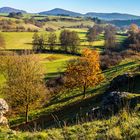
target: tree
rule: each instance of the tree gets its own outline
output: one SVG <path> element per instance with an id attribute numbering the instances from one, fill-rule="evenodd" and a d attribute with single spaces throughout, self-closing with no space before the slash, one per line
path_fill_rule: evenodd
<path id="1" fill-rule="evenodd" d="M 63 48 L 66 53 L 68 52 L 68 37 L 69 31 L 67 30 L 63 30 L 60 35 L 60 42 L 62 46 L 63 47 L 65 48 Z"/>
<path id="2" fill-rule="evenodd" d="M 33 36 L 33 41 L 32 42 L 33 46 L 33 50 L 36 52 L 42 52 L 45 48 L 45 41 L 46 41 L 44 36 L 42 35 L 39 36 L 37 32 L 35 32 Z"/>
<path id="3" fill-rule="evenodd" d="M 108 25 L 105 30 L 104 36 L 105 38 L 105 48 L 110 49 L 115 47 L 116 45 L 116 31 L 115 27 L 114 27 L 110 25 Z"/>
<path id="4" fill-rule="evenodd" d="M 68 53 L 70 50 L 70 53 L 77 53 L 78 47 L 80 43 L 80 39 L 77 33 L 78 32 L 66 30 L 63 30 L 60 35 L 60 41 L 63 48 L 66 53 Z"/>
<path id="5" fill-rule="evenodd" d="M 91 42 L 96 41 L 99 34 L 102 33 L 102 28 L 100 26 L 97 25 L 93 26 L 91 29 L 90 27 L 87 33 L 87 38 L 89 42 Z"/>
<path id="6" fill-rule="evenodd" d="M 138 25 L 134 24 L 131 24 L 129 28 L 129 33 L 138 33 L 139 29 Z"/>
<path id="7" fill-rule="evenodd" d="M 23 13 L 21 12 L 16 12 L 18 13 L 14 12 L 10 12 L 12 13 L 9 13 L 8 17 L 13 18 L 19 18 L 23 17 Z"/>
<path id="8" fill-rule="evenodd" d="M 87 33 L 87 38 L 88 42 L 92 42 L 96 40 L 97 38 L 97 34 L 98 36 L 96 29 L 97 28 L 92 27 L 94 28 L 90 28 Z"/>
<path id="9" fill-rule="evenodd" d="M 65 84 L 67 88 L 82 88 L 83 90 L 84 95 L 85 97 L 86 90 L 90 87 L 95 86 L 101 82 L 102 80 L 103 82 L 104 77 L 101 73 L 99 59 L 99 53 L 96 51 L 95 50 L 93 51 L 89 49 L 85 49 L 83 52 L 82 57 L 79 58 L 75 60 L 69 62 L 67 68 L 65 76 Z"/>
<path id="10" fill-rule="evenodd" d="M 26 124 L 28 121 L 28 115 L 29 111 L 37 108 L 42 105 L 43 105 L 43 102 L 41 101 L 45 100 L 46 96 L 46 89 L 43 78 L 44 78 L 43 72 L 41 67 L 39 63 L 38 64 L 38 60 L 35 56 L 29 55 L 22 55 L 20 56 L 17 55 L 13 56 L 3 56 L 3 58 L 1 60 L 1 72 L 2 70 L 4 77 L 5 75 L 6 82 L 4 87 L 2 90 L 2 91 L 6 98 L 6 100 L 12 109 L 14 111 L 19 113 L 17 114 L 24 113 L 25 113 L 26 119 Z"/>
<path id="11" fill-rule="evenodd" d="M 6 45 L 5 42 L 5 40 L 2 34 L 0 34 L 0 48 L 4 49 Z"/>
<path id="12" fill-rule="evenodd" d="M 54 49 L 55 44 L 56 45 L 57 38 L 56 34 L 51 32 L 48 37 L 48 42 L 50 50 L 53 51 Z"/>
<path id="13" fill-rule="evenodd" d="M 139 52 L 140 50 L 140 32 L 136 33 L 131 33 L 128 38 L 127 40 L 128 46 L 129 48 L 137 52 Z"/>
<path id="14" fill-rule="evenodd" d="M 32 42 L 33 46 L 33 50 L 36 51 L 38 50 L 39 44 L 39 36 L 37 32 L 35 32 L 32 39 L 34 40 Z"/>
<path id="15" fill-rule="evenodd" d="M 68 44 L 70 48 L 70 52 L 73 53 L 73 54 L 78 52 L 78 47 L 80 43 L 80 39 L 77 32 L 73 31 L 71 32 L 70 33 L 68 37 Z"/>
<path id="16" fill-rule="evenodd" d="M 87 38 L 88 42 L 92 45 L 93 42 L 99 39 L 98 38 L 98 37 L 100 33 L 102 33 L 103 30 L 101 26 L 97 25 L 94 25 L 91 29 L 90 27 L 87 33 Z"/>
<path id="17" fill-rule="evenodd" d="M 42 35 L 40 35 L 38 42 L 39 42 L 39 46 L 38 51 L 41 52 L 45 49 L 45 37 Z"/>

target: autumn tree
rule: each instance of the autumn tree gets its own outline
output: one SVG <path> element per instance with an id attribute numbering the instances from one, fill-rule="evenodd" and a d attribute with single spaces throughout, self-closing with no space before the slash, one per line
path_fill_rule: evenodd
<path id="1" fill-rule="evenodd" d="M 33 110 L 43 105 L 43 102 L 46 98 L 46 89 L 43 78 L 45 78 L 44 77 L 41 65 L 38 63 L 38 59 L 34 56 L 30 55 L 22 55 L 20 56 L 17 55 L 13 56 L 3 56 L 3 58 L 1 60 L 0 67 L 6 80 L 6 82 L 4 88 L 3 87 L 2 91 L 6 99 L 12 110 L 13 111 L 19 113 L 17 114 L 25 113 L 26 119 L 26 124 L 28 121 L 28 117 L 29 111 Z"/>
<path id="2" fill-rule="evenodd" d="M 131 24 L 129 28 L 129 32 L 130 34 L 133 33 L 138 33 L 139 29 L 138 25 L 134 24 Z"/>
<path id="3" fill-rule="evenodd" d="M 57 37 L 55 33 L 51 32 L 48 36 L 48 42 L 50 50 L 53 51 L 54 49 L 55 44 L 56 46 Z"/>
<path id="4" fill-rule="evenodd" d="M 5 40 L 2 34 L 0 34 L 0 48 L 4 49 L 6 45 L 5 42 Z"/>
<path id="5" fill-rule="evenodd" d="M 137 52 L 140 52 L 140 32 L 136 33 L 131 33 L 127 39 L 127 43 L 128 47 L 129 48 Z"/>
<path id="6" fill-rule="evenodd" d="M 83 90 L 84 95 L 85 97 L 86 90 L 90 87 L 95 86 L 101 82 L 102 80 L 103 82 L 104 77 L 101 72 L 99 59 L 99 53 L 96 51 L 95 50 L 93 51 L 89 49 L 85 49 L 82 54 L 82 57 L 79 58 L 75 60 L 69 62 L 67 68 L 66 73 L 65 84 L 67 88 L 82 88 Z"/>

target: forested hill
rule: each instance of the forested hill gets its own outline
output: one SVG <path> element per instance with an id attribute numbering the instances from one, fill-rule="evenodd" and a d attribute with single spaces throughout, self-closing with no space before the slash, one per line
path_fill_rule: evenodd
<path id="1" fill-rule="evenodd" d="M 140 19 L 136 19 L 138 20 L 113 20 L 108 22 L 110 23 L 120 27 L 126 26 L 130 26 L 132 24 L 138 24 L 136 25 L 140 26 Z"/>

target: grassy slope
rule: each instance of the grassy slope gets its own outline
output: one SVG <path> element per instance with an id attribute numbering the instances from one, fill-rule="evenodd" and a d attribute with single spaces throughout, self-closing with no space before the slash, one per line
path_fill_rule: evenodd
<path id="1" fill-rule="evenodd" d="M 95 88 L 92 88 L 87 91 L 87 96 L 83 101 L 83 94 L 81 94 L 81 91 L 76 91 L 68 93 L 65 93 L 58 96 L 57 99 L 54 99 L 48 107 L 41 109 L 37 111 L 30 112 L 30 120 L 39 119 L 37 118 L 45 115 L 47 119 L 47 117 L 50 113 L 54 112 L 55 115 L 55 111 L 60 110 L 62 109 L 63 115 L 59 116 L 62 117 L 58 119 L 67 121 L 67 120 L 71 119 L 69 118 L 74 119 L 71 117 L 75 117 L 78 112 L 79 114 L 79 110 L 83 112 L 83 114 L 87 112 L 91 107 L 96 106 L 100 103 L 103 93 L 108 86 L 109 82 L 110 81 L 115 77 L 118 75 L 122 74 L 129 71 L 134 68 L 138 67 L 140 65 L 138 61 L 127 60 L 123 62 L 120 65 L 113 67 L 110 69 L 106 71 L 104 71 L 104 73 L 107 79 L 106 80 L 103 84 L 100 85 Z M 11 125 L 20 123 L 25 119 L 21 117 L 17 118 L 11 119 L 10 120 Z M 70 108 L 69 111 L 65 111 L 66 113 L 63 112 L 63 109 L 66 107 Z M 44 127 L 51 124 L 47 123 L 43 125 L 45 126 Z M 79 109 L 82 107 L 82 110 Z M 68 107 L 69 106 L 71 107 Z"/>
<path id="2" fill-rule="evenodd" d="M 106 82 L 94 88 L 89 89 L 87 93 L 87 97 L 83 100 L 83 96 L 79 90 L 77 91 L 72 92 L 59 95 L 58 95 L 57 99 L 52 100 L 51 103 L 52 104 L 48 103 L 48 107 L 38 110 L 30 112 L 30 120 L 35 120 L 40 117 L 44 115 L 46 116 L 53 112 L 57 111 L 62 109 L 63 114 L 60 119 L 67 121 L 67 120 L 71 119 L 77 115 L 78 112 L 79 114 L 79 110 L 82 106 L 82 108 L 81 112 L 84 114 L 90 108 L 99 104 L 102 97 L 102 94 L 108 85 L 109 81 L 111 80 L 118 75 L 122 74 L 134 68 L 140 66 L 139 61 L 131 60 L 124 60 L 120 65 L 113 67 L 106 71 L 104 71 L 104 73 L 106 77 Z M 53 138 L 56 139 L 61 138 L 59 139 L 64 139 L 64 137 L 63 133 L 65 132 L 67 137 L 71 139 L 75 139 L 80 137 L 88 136 L 93 138 L 93 137 L 92 133 L 97 138 L 103 139 L 106 135 L 113 138 L 119 139 L 122 135 L 123 129 L 125 128 L 126 124 L 130 126 L 127 126 L 133 128 L 131 134 L 134 133 L 135 135 L 139 132 L 134 130 L 138 128 L 137 126 L 135 129 L 134 124 L 139 125 L 139 118 L 135 119 L 134 117 L 129 120 L 130 121 L 122 122 L 125 123 L 118 126 L 115 124 L 119 122 L 117 117 L 107 121 L 108 120 L 99 121 L 95 121 L 91 123 L 86 123 L 82 125 L 78 125 L 71 127 L 69 127 L 63 130 L 59 129 L 48 130 L 47 132 L 33 133 L 18 133 L 18 136 L 9 132 L 7 135 L 12 136 L 16 138 L 23 138 L 28 137 L 31 139 L 37 137 L 36 139 L 43 138 L 46 140 L 46 136 L 49 139 Z M 53 77 L 58 75 L 59 73 L 64 71 L 66 62 L 67 61 L 74 58 L 74 57 L 69 55 L 49 54 L 41 54 L 39 57 L 44 64 L 46 68 L 47 74 L 47 78 Z M 33 33 L 3 33 L 6 39 L 7 49 L 27 49 L 31 48 L 31 44 L 27 44 L 32 42 L 32 37 Z M 71 30 L 75 30 L 80 33 L 79 34 L 81 39 L 81 44 L 86 46 L 89 45 L 85 38 L 86 32 L 86 30 L 73 29 Z M 103 38 L 102 34 L 100 37 L 101 39 L 102 40 L 94 42 L 91 46 L 95 46 L 92 48 L 97 48 L 101 51 L 103 47 L 104 41 L 103 42 Z M 19 118 L 10 119 L 10 124 L 12 125 L 16 125 L 23 122 L 24 118 L 23 117 L 19 117 Z M 67 107 L 65 106 L 71 107 L 65 114 L 63 111 L 63 107 Z M 125 38 L 126 37 L 121 36 L 117 36 L 118 40 L 119 41 Z M 136 121 L 136 123 L 131 124 L 131 121 Z M 60 31 L 56 32 L 59 36 Z M 67 27 L 68 23 L 62 23 L 66 25 Z M 81 136 L 81 134 L 86 134 L 83 136 L 84 135 Z M 4 77 L 0 77 L 2 80 L 3 78 Z M 56 26 L 55 24 L 52 26 Z M 106 131 L 103 130 L 108 130 Z"/>
<path id="3" fill-rule="evenodd" d="M 128 112 L 124 111 L 117 116 L 111 118 L 107 120 L 103 119 L 104 120 L 95 120 L 92 122 L 85 123 L 81 124 L 78 124 L 74 126 L 68 127 L 66 126 L 58 129 L 54 129 L 56 128 L 46 130 L 39 132 L 31 132 L 33 133 L 27 132 L 17 132 L 9 130 L 1 130 L 1 133 L 0 138 L 4 140 L 10 140 L 8 139 L 17 140 L 26 140 L 30 139 L 35 140 L 67 140 L 65 139 L 72 140 L 80 140 L 78 139 L 87 140 L 100 139 L 105 140 L 109 140 L 116 139 L 114 140 L 129 139 L 136 139 L 136 140 L 140 138 L 140 116 L 134 113 L 130 115 Z"/>
<path id="4" fill-rule="evenodd" d="M 64 71 L 65 69 L 66 62 L 71 59 L 76 58 L 73 56 L 68 55 L 50 54 L 40 54 L 39 56 L 43 64 L 45 65 L 47 74 L 46 77 L 47 78 L 55 77 L 59 75 L 59 73 Z M 57 100 L 54 100 L 51 105 L 46 108 L 44 108 L 40 110 L 34 112 L 34 111 L 30 113 L 30 118 L 32 119 L 36 119 L 38 116 L 45 115 L 43 114 L 47 115 L 51 112 L 63 108 L 61 107 L 65 107 L 67 105 L 71 105 L 80 101 L 82 101 L 83 96 L 80 91 L 76 91 L 76 94 L 74 93 L 73 92 L 62 95 L 57 98 Z M 17 33 L 13 32 L 15 33 L 3 33 L 6 39 L 6 43 L 8 48 L 11 49 L 24 49 L 31 48 L 32 37 L 33 33 L 28 33 L 24 32 L 20 33 Z M 130 68 L 127 66 L 134 67 L 136 64 L 137 66 L 136 62 L 131 63 L 128 65 L 126 61 L 126 66 L 124 65 L 125 68 L 124 69 L 121 65 L 116 69 L 120 69 L 118 71 L 114 72 L 115 71 L 113 70 L 117 68 L 113 68 L 105 72 L 106 77 L 109 79 L 111 78 L 111 74 L 112 76 L 113 74 L 112 78 L 121 73 L 125 72 L 125 71 Z M 78 32 L 81 39 L 81 40 L 81 44 L 86 46 L 81 46 L 82 48 L 87 46 L 88 45 L 89 45 L 86 41 L 86 31 L 85 29 L 72 29 L 70 30 L 74 30 Z M 100 51 L 103 49 L 103 45 L 104 43 L 103 39 L 103 35 L 99 35 L 100 41 L 96 41 L 91 44 L 92 46 Z M 100 86 L 94 89 L 89 90 L 87 98 L 94 98 L 93 92 L 94 93 L 95 91 L 95 95 L 98 94 L 103 93 L 104 87 L 102 90 L 102 86 Z M 10 119 L 11 124 L 17 124 L 23 121 L 23 118 L 21 117 L 18 119 Z M 117 37 L 119 40 L 125 38 L 122 36 L 117 36 Z M 57 31 L 57 35 L 59 36 L 60 31 Z M 101 87 L 101 90 L 95 90 Z M 84 39 L 85 41 L 83 42 L 82 42 Z M 114 76 L 114 73 L 115 74 L 117 75 Z M 75 94 L 75 98 L 73 95 Z M 104 84 L 107 85 L 107 83 Z M 51 58 L 52 60 L 49 59 Z M 29 46 L 28 44 L 29 42 Z"/>

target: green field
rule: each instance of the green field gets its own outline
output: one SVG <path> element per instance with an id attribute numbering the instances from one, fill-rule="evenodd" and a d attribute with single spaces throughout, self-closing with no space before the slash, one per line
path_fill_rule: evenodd
<path id="1" fill-rule="evenodd" d="M 34 33 L 26 32 L 3 32 L 2 35 L 3 33 L 6 43 L 6 49 L 32 49 L 32 38 Z M 77 32 L 78 32 L 79 36 L 81 40 L 81 46 L 88 46 L 103 47 L 104 43 L 103 37 L 102 34 L 99 41 L 95 41 L 91 43 L 87 42 L 86 35 L 87 30 L 85 29 L 70 29 L 73 30 Z M 118 42 L 123 41 L 126 37 L 127 36 L 122 36 L 121 35 L 117 36 L 117 38 Z M 56 33 L 59 39 L 59 35 L 61 31 L 56 31 Z M 45 34 L 46 34 L 47 36 L 48 32 L 42 32 L 40 33 Z"/>
<path id="2" fill-rule="evenodd" d="M 67 61 L 71 59 L 75 58 L 75 57 L 71 55 L 57 54 L 38 54 L 38 55 L 41 60 L 45 65 L 46 69 L 47 77 L 51 77 L 58 75 L 58 73 L 64 72 L 66 64 Z M 14 50 L 14 49 L 18 50 L 23 49 L 32 49 L 32 38 L 34 33 L 28 32 L 3 32 L 2 35 L 3 33 L 6 43 L 6 49 L 10 49 Z M 86 36 L 87 30 L 85 29 L 70 29 L 68 30 L 73 30 L 77 32 L 78 32 L 79 36 L 81 40 L 81 46 L 78 47 L 82 50 L 84 48 L 88 47 L 92 48 L 96 48 L 97 50 L 102 51 L 104 44 L 104 39 L 103 35 L 100 35 L 99 37 L 99 41 L 95 41 L 90 43 L 88 42 L 87 41 Z M 117 40 L 120 41 L 121 41 L 127 37 L 119 35 L 118 37 L 117 35 Z M 56 33 L 59 39 L 59 37 L 60 31 L 59 29 Z M 47 36 L 48 32 L 40 32 L 40 34 L 46 34 Z M 50 57 L 51 61 L 46 58 L 49 57 Z"/>
<path id="3" fill-rule="evenodd" d="M 96 86 L 94 87 L 90 87 L 86 92 L 86 97 L 83 97 L 83 93 L 81 89 L 67 90 L 59 92 L 60 93 L 55 92 L 51 94 L 51 97 L 48 101 L 47 96 L 43 106 L 29 112 L 29 121 L 30 129 L 35 132 L 17 132 L 0 128 L 0 139 L 5 137 L 12 140 L 18 139 L 37 140 L 87 140 L 92 140 L 94 136 L 94 138 L 98 140 L 106 138 L 109 138 L 113 140 L 117 140 L 123 137 L 132 136 L 130 139 L 137 138 L 140 128 L 140 121 L 139 115 L 134 113 L 132 114 L 123 110 L 118 116 L 113 116 L 108 119 L 103 118 L 98 120 L 98 119 L 93 120 L 90 123 L 89 120 L 84 120 L 93 107 L 97 107 L 101 105 L 102 101 L 106 94 L 105 92 L 108 88 L 112 80 L 116 77 L 125 73 L 132 72 L 136 70 L 140 67 L 140 62 L 139 55 L 132 57 L 123 59 L 118 65 L 115 65 L 103 71 L 104 77 L 105 75 L 105 80 Z M 103 33 L 99 35 L 97 41 L 92 42 L 88 43 L 86 35 L 88 29 L 84 27 L 85 28 L 71 27 L 80 25 L 89 26 L 93 26 L 94 22 L 90 20 L 86 20 L 82 18 L 63 17 L 55 16 L 49 16 L 50 21 L 47 21 L 43 27 L 38 27 L 32 24 L 25 24 L 23 20 L 25 18 L 29 19 L 33 17 L 38 20 L 42 20 L 47 17 L 43 16 L 32 14 L 25 14 L 19 21 L 21 23 L 17 24 L 26 28 L 37 29 L 39 34 L 43 34 L 47 36 L 49 33 L 49 31 L 45 31 L 48 27 L 53 29 L 56 34 L 58 39 L 56 46 L 56 50 L 60 47 L 59 36 L 61 31 L 64 29 L 75 31 L 77 32 L 79 36 L 81 41 L 79 46 L 80 50 L 80 54 L 82 49 L 87 48 L 95 49 L 101 53 L 104 49 L 104 37 Z M 51 52 L 47 51 L 49 52 L 34 54 L 38 57 L 38 61 L 41 63 L 44 70 L 45 77 L 44 77 L 46 84 L 50 79 L 52 80 L 58 77 L 65 72 L 68 61 L 78 58 L 80 56 L 69 54 L 61 54 L 57 51 L 55 52 Z M 11 51 L 17 50 L 32 49 L 32 39 L 34 32 L 0 32 L 4 37 L 6 44 L 6 50 Z M 12 129 L 18 130 L 16 127 L 20 128 L 19 130 L 24 130 L 20 125 L 26 126 L 28 124 L 24 124 L 25 120 L 24 114 L 16 115 L 7 114 L 8 118 L 9 124 Z M 139 90 L 139 84 L 136 84 L 136 89 L 134 94 L 130 93 L 126 98 L 128 99 L 139 98 L 140 96 L 138 92 Z M 118 44 L 124 41 L 128 37 L 122 34 L 116 35 L 116 40 Z M 6 19 L 14 21 L 15 26 L 17 19 L 13 18 L 9 18 L 4 14 L 0 14 L 0 20 Z M 5 81 L 4 77 L 0 74 L 0 86 L 4 86 L 3 85 Z M 0 94 L 1 99 L 6 95 Z M 121 88 L 126 92 L 128 92 L 126 88 Z M 60 18 L 63 18 L 67 21 L 61 21 Z M 139 109 L 140 104 L 138 104 L 137 107 Z M 76 20 L 71 22 L 70 19 Z M 64 85 L 60 87 L 64 89 Z M 35 131 L 40 129 L 40 132 Z M 52 90 L 56 90 L 54 87 Z M 38 125 L 39 129 L 36 128 Z"/>

